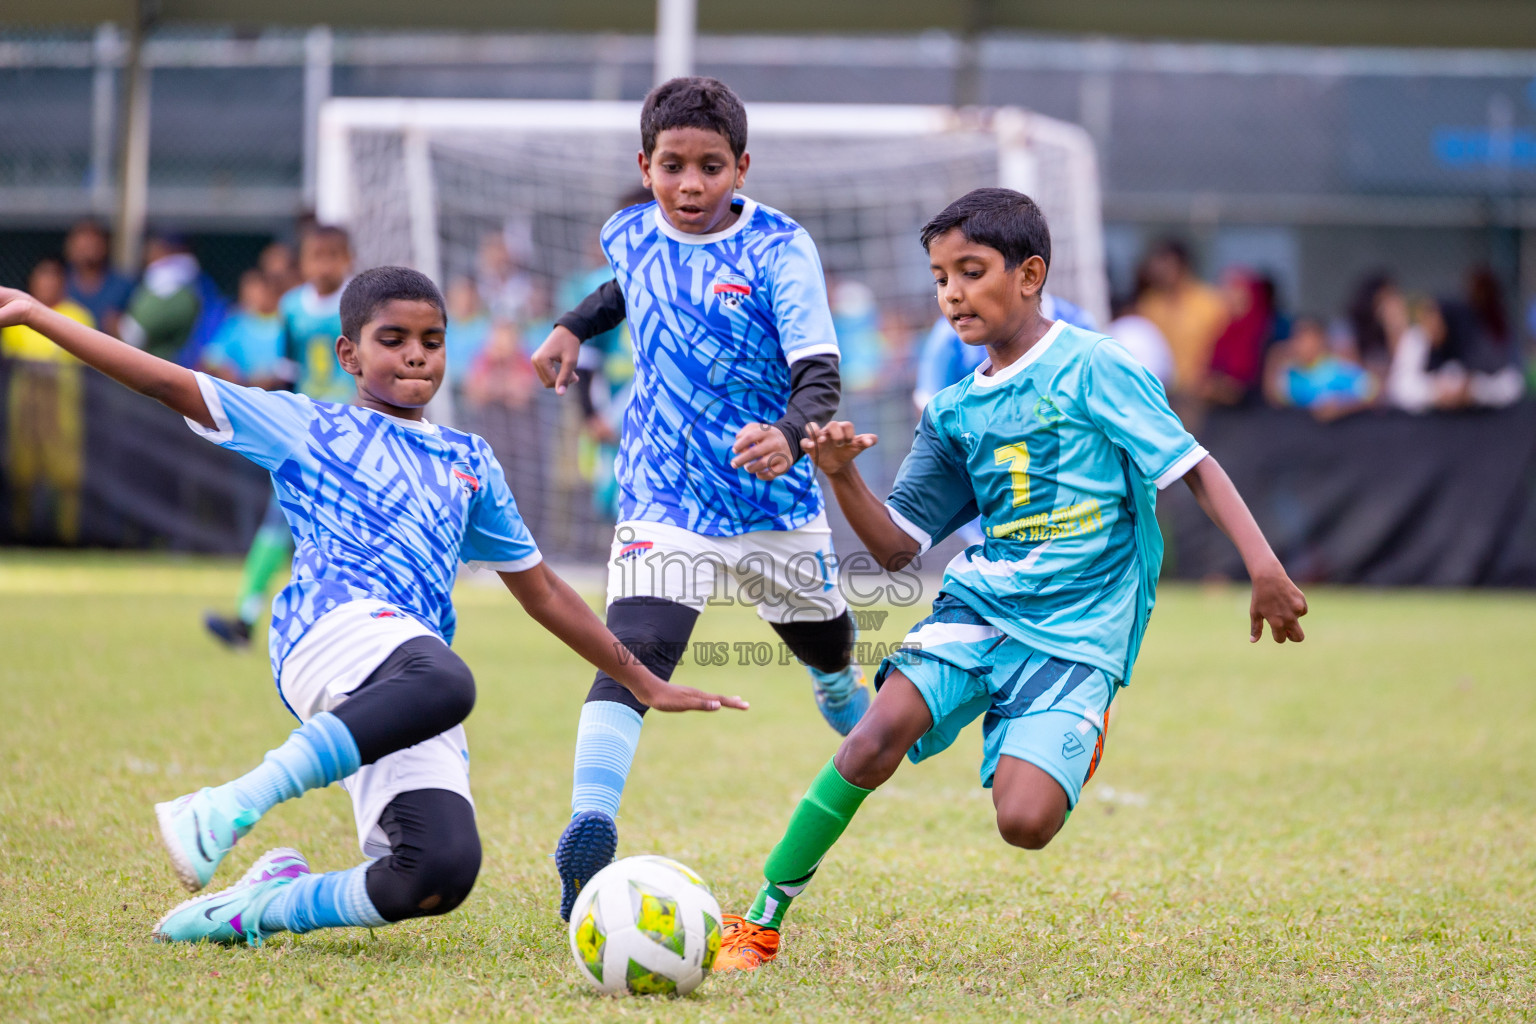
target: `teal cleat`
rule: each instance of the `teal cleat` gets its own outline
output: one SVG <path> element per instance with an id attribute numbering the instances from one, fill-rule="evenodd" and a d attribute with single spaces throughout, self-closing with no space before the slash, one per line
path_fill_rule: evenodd
<path id="1" fill-rule="evenodd" d="M 813 681 L 813 691 L 818 708 L 826 721 L 840 735 L 847 736 L 869 708 L 871 702 L 862 671 L 857 665 L 851 665 L 840 673 L 828 675 L 810 669 Z"/>
<path id="2" fill-rule="evenodd" d="M 156 924 L 152 934 L 158 942 L 190 942 L 205 941 L 223 944 L 245 943 L 256 946 L 271 933 L 260 927 L 262 913 L 281 888 L 311 871 L 305 859 L 296 849 L 278 848 L 263 854 L 234 886 L 224 890 L 195 897 L 176 906 Z"/>
<path id="3" fill-rule="evenodd" d="M 224 857 L 237 841 L 247 833 L 259 816 L 253 811 L 222 807 L 214 798 L 212 789 L 205 788 L 174 800 L 154 805 L 161 836 L 179 880 L 190 891 L 196 892 L 208 883 Z"/>

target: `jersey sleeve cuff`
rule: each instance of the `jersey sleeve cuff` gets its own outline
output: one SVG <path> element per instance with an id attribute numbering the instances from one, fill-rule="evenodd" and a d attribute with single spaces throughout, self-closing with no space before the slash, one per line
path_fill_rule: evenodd
<path id="1" fill-rule="evenodd" d="M 532 568 L 543 561 L 542 552 L 536 551 L 531 554 L 520 559 L 505 561 L 471 561 L 466 563 L 471 569 L 484 569 L 497 572 L 521 572 Z"/>
<path id="2" fill-rule="evenodd" d="M 1177 460 L 1160 476 L 1154 482 L 1158 490 L 1163 490 L 1186 475 L 1201 461 L 1207 457 L 1209 453 L 1204 447 L 1197 444 L 1188 452 Z"/>
<path id="3" fill-rule="evenodd" d="M 932 546 L 932 536 L 906 517 L 890 504 L 886 504 L 885 507 L 893 522 L 909 536 L 920 543 L 919 554 L 925 553 Z"/>
<path id="4" fill-rule="evenodd" d="M 789 366 L 801 360 L 825 355 L 838 356 L 840 351 L 836 341 L 822 344 L 811 345 L 800 348 L 791 353 L 786 353 L 786 361 Z"/>
<path id="5" fill-rule="evenodd" d="M 202 397 L 215 424 L 213 428 L 206 427 L 190 418 L 183 418 L 193 432 L 215 444 L 224 445 L 233 439 L 232 424 L 224 410 L 217 387 L 209 376 L 201 372 L 194 372 Z"/>

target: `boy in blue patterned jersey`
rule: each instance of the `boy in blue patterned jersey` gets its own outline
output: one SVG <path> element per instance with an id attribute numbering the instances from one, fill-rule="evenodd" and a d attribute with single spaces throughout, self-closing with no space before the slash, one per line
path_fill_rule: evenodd
<path id="1" fill-rule="evenodd" d="M 279 357 L 269 378 L 261 386 L 292 390 L 316 400 L 341 403 L 350 402 L 355 385 L 336 359 L 336 339 L 342 332 L 339 303 L 353 264 L 348 233 L 340 227 L 313 225 L 305 230 L 300 243 L 299 268 L 303 283 L 285 292 L 279 301 Z M 234 617 L 211 611 L 204 616 L 205 628 L 225 645 L 237 649 L 248 645 L 255 625 L 262 612 L 272 577 L 291 559 L 293 548 L 283 513 L 275 497 L 270 500 L 265 514 L 246 556 Z"/>
<path id="2" fill-rule="evenodd" d="M 916 763 L 948 747 L 967 724 L 983 717 L 982 785 L 992 789 L 999 832 L 1009 845 L 1040 850 L 1060 831 L 1102 755 L 1111 701 L 1129 680 L 1155 598 L 1163 545 L 1153 511 L 1156 491 L 1184 478 L 1202 508 L 1236 545 L 1251 576 L 1250 641 L 1258 641 L 1267 620 L 1277 642 L 1303 640 L 1304 596 L 1290 581 L 1228 477 L 1174 416 L 1158 381 L 1115 341 L 1040 314 L 1051 243 L 1044 217 L 1028 196 L 994 187 L 970 192 L 940 213 L 923 230 L 942 312 L 967 344 L 986 347 L 987 359 L 972 375 L 940 392 L 928 405 L 889 498 L 882 504 L 851 465 L 877 438 L 841 422 L 813 429 L 805 444 L 867 549 L 888 568 L 899 568 L 980 512 L 986 537 L 951 561 L 931 613 L 906 637 L 909 650 L 881 664 L 873 707 L 814 781 L 765 865 L 765 882 L 746 918 L 731 916 L 714 970 L 752 970 L 777 955 L 782 919 L 866 796 L 891 776 L 905 755 Z"/>
<path id="3" fill-rule="evenodd" d="M 384 266 L 359 275 L 342 295 L 336 358 L 355 383 L 355 405 L 338 405 L 287 392 L 240 387 L 172 364 L 66 319 L 20 291 L 0 290 L 0 325 L 27 324 L 100 371 L 181 413 L 195 432 L 268 468 L 298 548 L 292 579 L 275 603 L 269 648 L 279 695 L 302 724 L 255 769 L 230 782 L 155 807 L 161 836 L 183 885 L 194 891 L 206 885 L 231 847 L 275 804 L 340 780 L 353 801 L 359 841 L 369 860 L 348 870 L 316 875 L 293 849 L 270 850 L 232 888 L 186 901 L 157 922 L 155 936 L 166 941 L 256 942 L 278 931 L 381 924 L 452 910 L 470 892 L 482 857 L 468 785 L 468 757 L 462 725 L 476 697 L 473 676 L 448 646 L 456 629 L 451 593 L 460 561 L 492 567 L 531 616 L 647 704 L 665 711 L 746 705 L 670 685 L 629 659 L 585 603 L 544 565 L 488 444 L 478 436 L 430 424 L 421 413 L 444 379 L 446 313 L 436 285 L 412 269 Z"/>
<path id="4" fill-rule="evenodd" d="M 814 700 L 831 726 L 845 736 L 868 707 L 869 694 L 852 654 L 855 628 L 839 586 L 827 519 L 813 469 L 800 455 L 805 423 L 829 419 L 839 398 L 838 349 L 819 256 L 806 231 L 786 215 L 738 194 L 750 165 L 745 107 L 727 86 L 711 78 L 678 78 L 654 89 L 642 105 L 640 171 L 655 199 L 620 210 L 603 227 L 600 239 L 615 276 L 564 317 L 533 358 L 543 383 L 562 393 L 578 369 L 581 343 L 629 319 L 637 372 L 622 424 L 617 465 L 621 508 L 610 559 L 607 623 L 661 678 L 671 678 L 699 613 L 725 573 L 812 673 Z M 613 858 L 618 842 L 614 821 L 639 738 L 644 708 L 600 672 L 583 708 L 578 728 L 571 819 L 556 848 L 565 918 L 583 882 Z"/>

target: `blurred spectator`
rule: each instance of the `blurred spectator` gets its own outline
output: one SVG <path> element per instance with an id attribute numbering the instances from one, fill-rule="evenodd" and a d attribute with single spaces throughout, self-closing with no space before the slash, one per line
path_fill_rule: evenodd
<path id="1" fill-rule="evenodd" d="M 296 390 L 312 398 L 343 403 L 351 401 L 356 389 L 352 377 L 340 366 L 336 353 L 336 341 L 341 332 L 340 297 L 352 273 L 352 254 L 348 232 L 341 228 L 313 223 L 305 228 L 299 247 L 299 268 L 303 283 L 283 294 L 278 305 L 284 328 L 283 348 L 288 363 L 284 371 Z"/>
<path id="2" fill-rule="evenodd" d="M 830 303 L 839 351 L 839 371 L 843 388 L 852 391 L 867 390 L 878 383 L 886 366 L 887 343 L 879 322 L 879 312 L 874 291 L 867 285 L 857 280 L 839 280 L 831 288 Z"/>
<path id="3" fill-rule="evenodd" d="M 1172 355 L 1167 342 L 1159 328 L 1150 320 L 1135 312 L 1135 299 L 1117 301 L 1115 308 L 1115 315 L 1106 332 L 1124 347 L 1159 380 L 1166 390 L 1170 386 L 1174 372 Z"/>
<path id="4" fill-rule="evenodd" d="M 214 375 L 240 384 L 271 389 L 283 385 L 283 324 L 278 312 L 280 293 L 270 278 L 260 269 L 248 269 L 240 277 L 237 310 L 227 317 L 200 358 L 201 369 Z"/>
<path id="5" fill-rule="evenodd" d="M 27 283 L 27 291 L 41 303 L 75 321 L 93 327 L 97 325 L 89 309 L 69 296 L 65 262 L 57 256 L 47 256 L 37 262 L 30 271 Z M 74 359 L 42 334 L 23 324 L 0 329 L 0 353 L 7 357 L 47 363 L 72 364 Z"/>
<path id="6" fill-rule="evenodd" d="M 120 317 L 126 309 L 133 291 L 133 280 L 112 270 L 109 261 L 110 239 L 105 228 L 94 220 L 81 220 L 71 228 L 65 240 L 64 257 L 68 267 L 67 287 L 70 298 L 90 312 L 97 327 L 110 334 L 118 335 Z"/>
<path id="7" fill-rule="evenodd" d="M 1410 311 L 1407 303 L 1395 291 L 1379 299 L 1380 321 L 1391 348 L 1391 362 L 1384 389 L 1385 398 L 1392 407 L 1413 413 L 1460 408 L 1469 402 L 1467 373 L 1461 364 L 1453 358 L 1450 327 L 1443 306 L 1434 300 L 1422 299 L 1415 302 Z M 1405 323 L 1398 329 L 1400 316 Z"/>
<path id="8" fill-rule="evenodd" d="M 1368 407 L 1374 396 L 1375 386 L 1369 374 L 1358 364 L 1330 351 L 1325 323 L 1314 317 L 1301 317 L 1296 321 L 1289 340 L 1271 349 L 1266 375 L 1266 391 L 1271 404 L 1281 407 L 1295 407 L 1307 410 L 1320 421 L 1332 421 Z"/>
<path id="9" fill-rule="evenodd" d="M 279 296 L 302 283 L 296 258 L 293 248 L 285 242 L 273 241 L 263 248 L 258 257 L 256 269 L 260 270 L 272 284 Z"/>
<path id="10" fill-rule="evenodd" d="M 222 322 L 228 306 L 211 280 L 201 269 L 186 240 L 174 235 L 153 235 L 146 243 L 147 262 L 143 276 L 130 301 L 126 315 L 121 320 L 122 339 L 162 358 L 193 365 Z"/>
<path id="11" fill-rule="evenodd" d="M 1230 269 L 1223 276 L 1223 293 L 1227 306 L 1227 325 L 1216 339 L 1212 348 L 1210 366 L 1203 390 L 1204 397 L 1214 405 L 1240 406 L 1258 391 L 1264 368 L 1264 353 L 1273 336 L 1274 318 L 1271 290 L 1259 276 L 1243 269 Z"/>
<path id="12" fill-rule="evenodd" d="M 0 329 L 0 353 L 14 361 L 10 369 L 7 400 L 8 483 L 11 499 L 12 524 L 16 535 L 24 538 L 32 533 L 35 507 L 40 496 L 53 513 L 49 539 L 73 545 L 78 539 L 80 524 L 80 487 L 83 480 L 81 382 L 81 364 L 47 338 L 28 327 L 20 325 Z M 26 288 L 38 301 L 75 321 L 95 327 L 90 311 L 68 297 L 66 268 L 62 258 L 48 257 L 38 262 L 30 273 Z"/>
<path id="13" fill-rule="evenodd" d="M 1377 379 L 1382 381 L 1386 377 L 1397 335 L 1408 328 L 1407 308 L 1390 275 L 1379 271 L 1366 275 L 1356 286 L 1347 313 L 1356 356 L 1361 365 Z"/>
<path id="14" fill-rule="evenodd" d="M 1157 243 L 1149 253 L 1138 276 L 1138 297 L 1136 311 L 1157 326 L 1168 343 L 1174 362 L 1172 397 L 1179 399 L 1197 398 L 1202 393 L 1215 342 L 1228 321 L 1227 306 L 1219 291 L 1198 279 L 1192 271 L 1188 250 L 1180 241 L 1169 239 Z"/>
<path id="15" fill-rule="evenodd" d="M 482 299 L 493 320 L 502 323 L 521 325 L 532 313 L 535 302 L 535 289 L 532 275 L 514 257 L 502 233 L 486 233 L 482 239 L 477 260 L 477 281 Z"/>
<path id="16" fill-rule="evenodd" d="M 463 396 L 470 407 L 500 406 L 509 409 L 520 409 L 526 406 L 533 394 L 536 381 L 531 362 L 526 354 L 522 352 L 516 327 L 505 323 L 494 323 L 484 346 L 471 364 L 463 385 Z"/>
<path id="17" fill-rule="evenodd" d="M 492 329 L 492 322 L 482 302 L 474 281 L 467 277 L 460 277 L 451 282 L 447 292 L 448 322 L 446 338 L 446 351 L 448 379 L 455 388 L 463 386 L 472 365 L 486 345 Z"/>

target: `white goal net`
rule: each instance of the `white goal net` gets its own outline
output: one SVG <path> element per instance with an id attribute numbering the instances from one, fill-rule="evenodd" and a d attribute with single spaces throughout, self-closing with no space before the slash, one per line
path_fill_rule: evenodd
<path id="1" fill-rule="evenodd" d="M 921 226 L 948 203 L 972 188 L 1002 184 L 1033 196 L 1047 215 L 1054 241 L 1048 290 L 1108 319 L 1096 153 L 1083 128 L 1016 108 L 958 112 L 945 107 L 749 104 L 751 166 L 742 192 L 797 219 L 814 238 L 833 290 L 846 282 L 875 303 L 891 364 L 871 391 L 845 395 L 844 414 L 855 410 L 894 441 L 869 466 L 877 487 L 894 471 L 912 427 L 911 366 L 923 332 L 937 316 L 931 277 L 918 237 Z M 519 326 L 525 353 L 538 344 L 557 309 L 560 284 L 594 264 L 599 227 L 638 185 L 639 103 L 466 100 L 334 99 L 320 116 L 317 209 L 319 220 L 349 228 L 360 265 L 412 265 L 445 285 L 483 273 L 486 239 L 500 239 L 535 293 Z M 590 553 L 604 550 L 587 542 L 594 526 L 583 499 L 579 452 L 570 447 L 571 405 L 536 394 L 526 399 L 533 412 L 514 415 L 516 439 L 499 441 L 485 416 L 461 401 L 455 415 L 487 436 L 509 464 L 538 457 L 536 471 L 508 464 L 509 476 L 524 477 L 518 499 L 545 528 L 540 543 Z"/>

